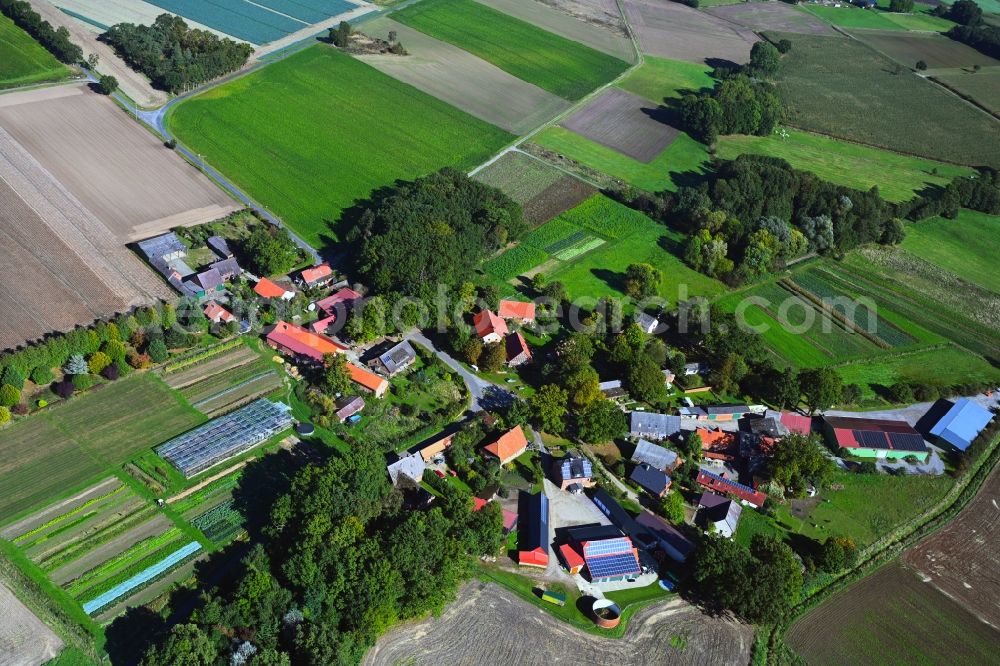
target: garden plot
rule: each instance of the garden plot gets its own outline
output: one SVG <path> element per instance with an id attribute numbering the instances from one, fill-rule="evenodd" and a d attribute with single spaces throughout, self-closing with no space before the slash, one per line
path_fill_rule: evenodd
<path id="1" fill-rule="evenodd" d="M 809 663 L 818 666 L 853 663 L 907 664 L 922 663 L 943 663 L 982 664 L 996 662 L 996 646 L 1000 640 L 1000 632 L 978 620 L 973 614 L 920 579 L 897 561 L 889 564 L 831 597 L 796 621 L 787 634 L 786 642 Z"/>
<path id="2" fill-rule="evenodd" d="M 129 597 L 136 591 L 200 549 L 201 545 L 176 526 L 154 507 L 152 502 L 139 496 L 126 485 L 105 480 L 93 488 L 5 529 L 3 533 L 28 559 L 90 614 Z"/>
<path id="3" fill-rule="evenodd" d="M 660 154 L 679 135 L 679 131 L 666 123 L 663 109 L 656 107 L 643 98 L 618 88 L 610 88 L 585 107 L 562 122 L 562 126 L 589 139 L 643 163 L 647 164 Z"/>
<path id="4" fill-rule="evenodd" d="M 192 406 L 208 416 L 213 416 L 250 402 L 282 385 L 282 380 L 271 364 L 243 344 L 230 351 L 166 376 L 166 381 L 177 389 Z"/>
<path id="5" fill-rule="evenodd" d="M 851 32 L 852 36 L 866 43 L 878 51 L 905 66 L 912 68 L 919 61 L 924 61 L 930 70 L 941 68 L 960 68 L 978 65 L 985 68 L 1000 65 L 999 61 L 984 54 L 965 44 L 936 33 L 920 33 L 891 31 L 857 30 Z"/>
<path id="6" fill-rule="evenodd" d="M 0 657 L 5 665 L 18 666 L 33 666 L 47 663 L 56 657 L 64 645 L 62 640 L 36 616 L 4 585 L 0 582 Z"/>
<path id="7" fill-rule="evenodd" d="M 725 6 L 708 7 L 705 11 L 718 18 L 733 22 L 755 31 L 775 30 L 794 33 L 825 35 L 832 35 L 836 33 L 829 24 L 799 9 L 795 6 L 781 2 L 742 2 Z"/>
<path id="8" fill-rule="evenodd" d="M 509 151 L 487 167 L 476 173 L 475 179 L 499 189 L 522 205 L 525 220 L 532 225 L 541 224 L 590 197 L 595 193 L 594 188 L 539 159 L 517 151 Z"/>
<path id="9" fill-rule="evenodd" d="M 526 133 L 567 109 L 571 103 L 555 95 L 510 74 L 492 64 L 457 47 L 387 18 L 381 18 L 363 25 L 364 34 L 385 39 L 393 30 L 410 55 L 359 55 L 359 59 L 394 78 L 409 84 L 480 119 L 517 134 Z"/>
<path id="10" fill-rule="evenodd" d="M 528 23 L 631 63 L 636 56 L 631 42 L 621 26 L 620 17 L 614 1 L 599 9 L 580 5 L 597 5 L 594 1 L 573 3 L 562 0 L 476 0 L 482 3 Z"/>
<path id="11" fill-rule="evenodd" d="M 164 380 L 171 388 L 180 389 L 202 381 L 221 372 L 247 364 L 260 359 L 259 355 L 246 345 L 240 343 L 235 346 L 210 355 L 203 359 L 192 359 L 187 363 L 184 358 L 174 362 L 165 367 Z"/>
<path id="12" fill-rule="evenodd" d="M 241 208 L 195 168 L 132 119 L 109 98 L 93 92 L 84 84 L 5 95 L 0 104 L 0 125 L 112 232 L 122 244 L 155 235 L 177 226 L 195 225 L 217 219 Z"/>
<path id="13" fill-rule="evenodd" d="M 242 464 L 228 470 L 222 477 L 216 479 L 176 501 L 168 500 L 176 511 L 204 533 L 209 540 L 219 545 L 224 545 L 244 533 L 243 517 L 234 507 L 233 493 L 239 484 L 243 468 Z"/>
<path id="14" fill-rule="evenodd" d="M 659 0 L 624 0 L 625 13 L 638 37 L 642 51 L 647 54 L 660 57 L 701 63 L 722 60 L 740 64 L 748 61 L 751 47 L 758 39 L 752 31 L 675 2 Z"/>

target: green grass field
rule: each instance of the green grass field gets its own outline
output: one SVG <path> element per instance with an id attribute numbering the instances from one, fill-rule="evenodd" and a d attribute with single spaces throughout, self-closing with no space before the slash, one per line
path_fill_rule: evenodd
<path id="1" fill-rule="evenodd" d="M 952 272 L 964 279 L 1000 294 L 1000 274 L 997 270 L 996 260 L 1000 253 L 1000 217 L 963 209 L 955 220 L 951 220 L 938 217 L 908 225 L 902 246 L 905 250 Z"/>
<path id="2" fill-rule="evenodd" d="M 545 148 L 562 154 L 584 165 L 642 189 L 653 192 L 666 190 L 675 191 L 679 185 L 674 177 L 681 174 L 702 173 L 708 159 L 708 148 L 684 133 L 680 134 L 663 152 L 647 164 L 629 157 L 561 127 L 555 126 L 545 130 L 534 138 L 535 142 Z"/>
<path id="3" fill-rule="evenodd" d="M 0 14 L 0 89 L 58 80 L 66 78 L 71 74 L 70 70 L 62 64 L 49 52 L 5 15 Z"/>
<path id="4" fill-rule="evenodd" d="M 325 45 L 317 45 L 260 70 L 207 91 L 173 108 L 168 120 L 171 130 L 185 143 L 281 218 L 315 247 L 334 237 L 328 226 L 346 208 L 368 197 L 374 189 L 391 184 L 397 179 L 411 179 L 447 166 L 466 169 L 484 160 L 514 137 Z"/>
<path id="5" fill-rule="evenodd" d="M 905 30 L 903 26 L 890 20 L 884 12 L 863 9 L 851 6 L 839 7 L 811 6 L 806 5 L 805 10 L 834 25 L 844 28 L 858 28 L 888 30 Z"/>
<path id="6" fill-rule="evenodd" d="M 734 160 L 738 155 L 749 153 L 760 154 L 784 159 L 796 168 L 811 171 L 825 180 L 865 191 L 877 185 L 882 196 L 891 201 L 900 202 L 913 198 L 918 191 L 929 185 L 946 185 L 953 177 L 973 173 L 971 169 L 869 147 L 802 131 L 789 129 L 786 137 L 775 134 L 766 137 L 738 135 L 720 137 L 716 150 L 717 157 Z"/>
<path id="7" fill-rule="evenodd" d="M 471 0 L 423 0 L 391 14 L 391 18 L 436 38 L 453 44 L 489 62 L 521 79 L 569 100 L 576 100 L 625 71 L 629 65 L 623 61 L 547 31 Z"/>
<path id="8" fill-rule="evenodd" d="M 876 396 L 875 386 L 888 387 L 897 382 L 924 383 L 937 386 L 965 382 L 1000 382 L 1000 371 L 982 358 L 964 350 L 951 346 L 938 349 L 931 349 L 902 356 L 879 359 L 841 366 L 836 368 L 846 384 L 854 383 L 860 385 L 866 398 L 872 398 Z"/>
<path id="9" fill-rule="evenodd" d="M 710 76 L 712 68 L 702 64 L 646 56 L 642 65 L 632 71 L 615 85 L 654 102 L 661 103 L 666 99 L 675 99 L 681 97 L 684 92 L 698 92 L 713 89 L 716 81 Z"/>
<path id="10" fill-rule="evenodd" d="M 124 379 L 78 397 L 63 405 L 57 404 L 41 414 L 25 419 L 5 430 L 0 440 L 0 479 L 0 521 L 4 521 L 36 505 L 53 499 L 75 488 L 83 487 L 98 475 L 120 465 L 131 455 L 162 442 L 204 421 L 204 417 L 177 399 L 158 378 L 145 372 Z"/>
<path id="11" fill-rule="evenodd" d="M 899 152 L 968 165 L 1000 165 L 1000 142 L 982 140 L 996 133 L 995 120 L 952 94 L 921 78 L 856 40 L 843 37 L 826 37 L 769 32 L 770 39 L 788 38 L 794 47 L 783 59 L 776 78 L 777 92 L 783 103 L 789 125 Z M 901 119 L 900 109 L 912 110 Z M 854 9 L 845 11 L 866 14 Z"/>

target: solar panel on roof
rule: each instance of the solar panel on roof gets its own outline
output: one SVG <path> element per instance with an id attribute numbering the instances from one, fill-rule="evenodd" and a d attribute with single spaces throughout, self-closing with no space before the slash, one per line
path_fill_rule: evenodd
<path id="1" fill-rule="evenodd" d="M 622 575 L 640 573 L 640 568 L 636 560 L 634 553 L 629 552 L 595 558 L 587 560 L 587 566 L 592 578 L 603 578 Z"/>
<path id="2" fill-rule="evenodd" d="M 631 542 L 625 538 L 614 538 L 597 541 L 588 542 L 584 549 L 584 553 L 585 557 L 598 557 L 615 553 L 631 552 Z"/>
<path id="3" fill-rule="evenodd" d="M 857 441 L 865 448 L 883 449 L 887 448 L 887 443 L 885 433 L 878 431 L 867 431 L 853 430 L 852 433 Z"/>
<path id="4" fill-rule="evenodd" d="M 922 436 L 902 433 L 890 433 L 888 435 L 894 449 L 908 451 L 913 451 L 922 452 L 927 450 Z"/>

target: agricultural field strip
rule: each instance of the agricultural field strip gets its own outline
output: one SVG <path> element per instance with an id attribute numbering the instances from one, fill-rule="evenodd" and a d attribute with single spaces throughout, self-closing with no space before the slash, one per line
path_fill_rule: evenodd
<path id="1" fill-rule="evenodd" d="M 197 408 L 197 403 L 220 394 L 227 389 L 237 387 L 248 379 L 260 377 L 269 373 L 274 373 L 274 369 L 269 362 L 259 357 L 239 366 L 225 369 L 221 372 L 207 376 L 196 382 L 187 385 L 179 390 L 182 396 Z"/>
<path id="2" fill-rule="evenodd" d="M 628 21 L 638 40 L 643 53 L 654 56 L 703 64 L 710 59 L 722 59 L 741 64 L 748 61 L 751 47 L 758 39 L 754 32 L 695 9 L 673 2 L 663 2 L 659 0 L 624 0 L 623 4 Z"/>
<path id="3" fill-rule="evenodd" d="M 204 380 L 219 373 L 255 361 L 261 357 L 246 345 L 241 344 L 234 349 L 198 362 L 177 371 L 164 373 L 164 380 L 172 389 L 181 390 L 188 386 Z"/>
<path id="4" fill-rule="evenodd" d="M 242 515 L 234 508 L 232 498 L 215 506 L 193 519 L 192 524 L 203 532 L 208 539 L 215 543 L 224 544 L 244 532 Z"/>
<path id="5" fill-rule="evenodd" d="M 70 74 L 70 70 L 9 18 L 4 15 L 0 17 L 0 89 L 65 78 Z"/>
<path id="6" fill-rule="evenodd" d="M 15 522 L 9 524 L 0 531 L 0 538 L 12 540 L 34 529 L 50 520 L 58 519 L 60 515 L 56 512 L 63 511 L 73 511 L 81 505 L 112 491 L 118 487 L 122 487 L 121 481 L 116 477 L 112 476 L 91 487 L 80 492 L 73 496 Z M 57 515 L 52 519 L 47 517 L 53 514 Z"/>
<path id="7" fill-rule="evenodd" d="M 214 417 L 224 412 L 231 411 L 273 391 L 281 387 L 283 383 L 276 374 L 271 373 L 258 378 L 250 383 L 245 384 L 237 390 L 233 390 L 225 394 L 199 404 L 199 408 L 208 416 Z"/>
<path id="8" fill-rule="evenodd" d="M 196 541 L 192 541 L 136 573 L 129 578 L 118 583 L 113 587 L 105 591 L 99 596 L 83 604 L 84 611 L 90 614 L 103 608 L 121 598 L 133 593 L 145 585 L 154 581 L 202 549 L 202 545 Z"/>

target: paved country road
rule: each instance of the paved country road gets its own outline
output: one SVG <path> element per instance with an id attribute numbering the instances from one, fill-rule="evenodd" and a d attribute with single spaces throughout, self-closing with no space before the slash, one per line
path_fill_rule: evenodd
<path id="1" fill-rule="evenodd" d="M 480 377 L 468 370 L 460 363 L 447 353 L 437 349 L 431 340 L 417 329 L 405 335 L 405 339 L 421 345 L 431 351 L 455 372 L 460 375 L 468 388 L 472 397 L 470 411 L 477 412 L 483 410 L 482 402 L 493 392 L 500 391 L 502 395 L 513 396 L 509 391 Z"/>

